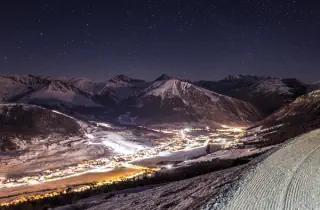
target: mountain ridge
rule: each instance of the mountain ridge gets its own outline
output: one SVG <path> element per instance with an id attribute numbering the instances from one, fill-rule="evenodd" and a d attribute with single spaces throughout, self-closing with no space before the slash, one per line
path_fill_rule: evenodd
<path id="1" fill-rule="evenodd" d="M 297 97 L 306 93 L 309 86 L 295 79 L 282 79 L 270 77 L 262 77 L 247 75 L 228 76 L 224 79 L 219 81 L 193 81 L 184 80 L 164 74 L 152 81 L 146 81 L 139 79 L 131 78 L 123 74 L 119 74 L 103 82 L 98 82 L 85 78 L 58 79 L 49 77 L 29 75 L 15 76 L 0 76 L 0 99 L 3 103 L 8 102 L 16 102 L 34 104 L 55 108 L 67 113 L 76 113 L 80 111 L 82 116 L 105 118 L 125 122 L 125 118 L 132 120 L 135 117 L 129 117 L 131 110 L 135 114 L 145 116 L 137 110 L 143 104 L 142 101 L 154 107 L 153 112 L 150 106 L 149 114 L 161 110 L 168 115 L 180 113 L 176 117 L 189 121 L 201 118 L 205 119 L 208 118 L 205 113 L 211 113 L 207 110 L 202 110 L 206 105 L 208 109 L 219 98 L 224 98 L 223 102 L 219 106 L 216 110 L 226 113 L 225 109 L 230 109 L 232 114 L 237 114 L 235 107 L 239 106 L 239 109 L 244 110 L 244 106 L 249 107 L 247 111 L 257 109 L 264 116 L 271 114 L 286 104 L 290 103 Z M 253 117 L 248 121 L 256 121 L 259 117 Z M 237 117 L 240 119 L 243 113 L 239 112 Z M 198 104 L 197 100 L 201 100 L 203 104 Z M 157 117 L 160 123 L 163 120 Z M 195 103 L 198 107 L 192 107 Z M 159 95 L 161 100 L 156 99 Z"/>
<path id="2" fill-rule="evenodd" d="M 259 114 L 253 106 L 243 101 L 219 94 L 197 86 L 186 81 L 170 78 L 161 80 L 156 80 L 143 90 L 140 95 L 129 102 L 129 105 L 125 105 L 123 109 L 123 114 L 131 112 L 132 117 L 139 121 L 142 117 L 145 124 L 147 122 L 152 123 L 153 119 L 163 123 L 184 121 L 195 122 L 203 120 L 211 120 L 215 123 L 221 123 L 233 120 L 244 123 L 244 121 L 253 121 L 258 120 Z M 213 120 L 213 114 L 215 114 L 215 120 Z"/>

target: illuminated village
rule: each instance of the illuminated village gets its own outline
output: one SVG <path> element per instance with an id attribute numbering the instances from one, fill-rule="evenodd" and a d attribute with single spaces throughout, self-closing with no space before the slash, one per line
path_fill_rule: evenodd
<path id="1" fill-rule="evenodd" d="M 141 166 L 132 164 L 132 162 L 155 157 L 168 156 L 180 151 L 190 151 L 192 155 L 193 149 L 202 148 L 207 152 L 209 146 L 214 144 L 222 148 L 220 149 L 226 149 L 238 145 L 240 139 L 244 133 L 244 129 L 224 126 L 220 129 L 210 129 L 209 127 L 199 128 L 193 128 L 189 127 L 182 129 L 171 130 L 167 129 L 162 129 L 160 130 L 154 129 L 154 131 L 173 135 L 169 138 L 152 148 L 147 147 L 139 150 L 136 152 L 124 151 L 109 158 L 102 158 L 94 160 L 89 160 L 71 167 L 52 170 L 47 170 L 36 176 L 28 176 L 16 179 L 12 178 L 0 180 L 2 188 L 13 188 L 21 186 L 31 186 L 43 183 L 55 181 L 72 177 L 76 177 L 88 173 L 99 173 L 106 172 L 121 168 L 130 168 L 138 171 L 125 177 L 121 176 L 107 179 L 103 181 L 95 182 L 94 186 L 98 187 L 99 186 L 131 178 L 146 173 L 152 173 L 163 167 L 166 169 L 172 169 L 172 164 L 161 166 L 159 164 L 158 168 Z M 42 195 L 29 197 L 28 199 L 42 199 L 40 198 L 55 196 L 62 193 L 67 189 L 58 189 L 58 192 L 52 192 Z M 78 192 L 86 190 L 92 187 L 92 183 L 85 183 L 83 186 L 73 188 L 73 192 Z M 4 203 L 1 205 L 11 205 L 12 203 L 23 202 L 26 198 L 19 199 Z M 89 141 L 94 139 L 93 134 L 87 134 L 89 140 L 88 144 L 94 144 Z"/>

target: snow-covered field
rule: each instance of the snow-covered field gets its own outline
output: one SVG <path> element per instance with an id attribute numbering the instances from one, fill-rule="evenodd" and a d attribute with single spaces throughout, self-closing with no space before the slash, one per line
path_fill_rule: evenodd
<path id="1" fill-rule="evenodd" d="M 228 205 L 224 209 L 230 210 L 271 209 L 320 209 L 320 173 L 319 169 L 320 161 L 320 130 L 316 130 L 296 138 L 286 146 L 273 154 L 264 161 L 251 173 L 245 178 L 238 189 L 234 194 Z"/>

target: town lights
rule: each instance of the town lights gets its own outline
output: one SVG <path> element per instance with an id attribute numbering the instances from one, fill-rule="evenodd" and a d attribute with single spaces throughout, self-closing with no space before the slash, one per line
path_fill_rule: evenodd
<path id="1" fill-rule="evenodd" d="M 244 132 L 244 128 L 242 127 L 233 127 L 225 125 L 221 125 L 221 126 L 225 132 L 226 131 L 227 131 L 235 133 L 240 133 Z"/>
<path id="2" fill-rule="evenodd" d="M 93 131 L 85 133 L 84 136 L 88 145 L 100 145 L 113 151 L 113 153 L 111 157 L 85 161 L 76 165 L 54 170 L 46 170 L 42 175 L 22 178 L 14 178 L 10 179 L 0 176 L 0 188 L 9 188 L 24 185 L 30 185 L 52 181 L 73 176 L 77 176 L 86 173 L 107 171 L 116 168 L 122 167 L 129 168 L 134 167 L 127 164 L 137 160 L 141 160 L 159 156 L 160 157 L 170 157 L 175 152 L 194 149 L 200 147 L 205 147 L 208 145 L 225 149 L 229 148 L 241 143 L 240 140 L 246 131 L 245 128 L 222 125 L 220 129 L 211 128 L 207 125 L 200 127 L 196 127 L 186 126 L 178 129 L 174 128 L 165 130 L 155 130 L 172 134 L 167 137 L 165 135 L 160 142 L 156 141 L 154 145 L 148 145 L 135 139 L 131 139 L 131 136 L 125 135 L 119 132 L 104 131 L 98 132 L 93 132 Z M 161 167 L 162 169 L 172 170 L 174 169 L 174 165 L 166 163 Z"/>
<path id="3" fill-rule="evenodd" d="M 239 132 L 239 133 L 244 131 L 244 129 L 243 128 L 239 128 L 235 127 L 236 128 L 231 128 L 231 131 L 234 132 Z"/>

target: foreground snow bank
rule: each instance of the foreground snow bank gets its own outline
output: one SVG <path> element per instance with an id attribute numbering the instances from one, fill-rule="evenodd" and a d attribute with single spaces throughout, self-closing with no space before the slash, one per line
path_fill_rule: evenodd
<path id="1" fill-rule="evenodd" d="M 259 209 L 319 209 L 320 178 L 319 170 L 320 156 L 320 130 L 316 130 L 296 138 L 285 147 L 276 152 L 260 164 L 243 182 L 225 209 L 229 210 L 238 209 L 236 210 Z"/>

